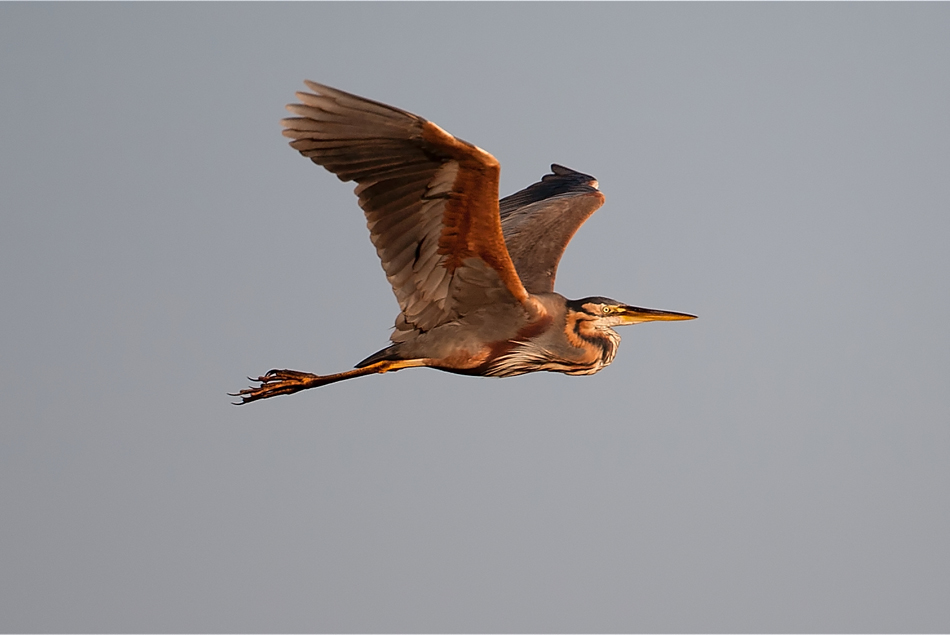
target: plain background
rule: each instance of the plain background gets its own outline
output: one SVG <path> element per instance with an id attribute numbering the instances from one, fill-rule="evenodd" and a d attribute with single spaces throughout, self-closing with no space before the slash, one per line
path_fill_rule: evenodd
<path id="1" fill-rule="evenodd" d="M 945 631 L 950 623 L 950 4 L 430 4 L 0 5 L 0 414 L 0 630 L 31 631 Z M 580 231 L 562 262 L 557 288 L 570 298 L 604 294 L 632 304 L 699 314 L 698 321 L 628 327 L 615 364 L 592 378 L 542 374 L 507 380 L 465 378 L 423 369 L 367 378 L 237 408 L 225 394 L 272 367 L 337 373 L 385 345 L 396 309 L 351 189 L 286 146 L 277 122 L 306 77 L 408 109 L 493 153 L 503 163 L 502 195 L 533 183 L 556 161 L 598 177 L 608 202 Z"/>

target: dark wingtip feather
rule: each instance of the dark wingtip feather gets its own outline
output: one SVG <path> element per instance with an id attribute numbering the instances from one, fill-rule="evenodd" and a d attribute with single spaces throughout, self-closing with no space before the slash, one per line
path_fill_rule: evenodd
<path id="1" fill-rule="evenodd" d="M 551 173 L 542 177 L 541 181 L 500 200 L 500 210 L 503 218 L 515 210 L 535 202 L 567 194 L 597 192 L 597 180 L 592 176 L 579 172 L 558 164 L 551 164 Z"/>
<path id="2" fill-rule="evenodd" d="M 553 174 L 544 176 L 542 180 L 548 179 L 561 176 L 581 177 L 590 181 L 596 181 L 596 179 L 590 175 L 584 174 L 562 165 L 558 164 L 551 164 L 550 168 Z"/>

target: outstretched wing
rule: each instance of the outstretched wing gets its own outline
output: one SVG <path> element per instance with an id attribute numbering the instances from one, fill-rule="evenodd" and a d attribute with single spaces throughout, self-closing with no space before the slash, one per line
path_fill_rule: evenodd
<path id="1" fill-rule="evenodd" d="M 558 264 L 571 238 L 591 214 L 603 205 L 604 196 L 597 188 L 597 180 L 590 176 L 556 164 L 551 166 L 552 173 L 543 177 L 541 181 L 499 201 L 502 228 L 508 251 L 524 287 L 531 293 L 553 292 Z"/>
<path id="2" fill-rule="evenodd" d="M 500 222 L 498 194 L 499 164 L 488 152 L 455 137 L 429 121 L 402 110 L 309 81 L 305 82 L 312 91 L 295 93 L 302 103 L 288 105 L 286 109 L 299 116 L 282 120 L 283 134 L 293 140 L 290 145 L 343 180 L 358 182 L 355 192 L 366 217 L 372 240 L 402 311 L 396 327 L 424 331 L 456 318 L 481 304 L 501 301 L 529 303 L 529 296 L 506 249 Z"/>

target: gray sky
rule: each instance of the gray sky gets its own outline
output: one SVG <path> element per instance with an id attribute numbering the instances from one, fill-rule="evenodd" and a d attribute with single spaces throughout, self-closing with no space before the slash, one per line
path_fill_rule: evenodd
<path id="1" fill-rule="evenodd" d="M 0 413 L 0 631 L 950 631 L 950 248 L 950 4 L 428 4 L 0 4 Z M 493 153 L 503 163 L 502 194 L 528 186 L 557 162 L 598 177 L 608 202 L 580 231 L 562 262 L 558 291 L 572 298 L 603 294 L 628 303 L 699 314 L 700 320 L 628 327 L 615 364 L 591 378 L 541 374 L 506 380 L 466 378 L 424 369 L 364 378 L 236 409 L 225 394 L 274 366 L 324 373 L 341 371 L 385 345 L 396 308 L 351 189 L 289 149 L 277 122 L 306 77 L 416 112 Z"/>

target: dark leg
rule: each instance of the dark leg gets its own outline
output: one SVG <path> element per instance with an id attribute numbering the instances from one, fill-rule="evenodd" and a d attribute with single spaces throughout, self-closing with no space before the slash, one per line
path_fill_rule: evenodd
<path id="1" fill-rule="evenodd" d="M 291 370 L 280 370 L 274 369 L 255 379 L 248 378 L 261 384 L 257 387 L 243 389 L 236 393 L 229 393 L 230 396 L 240 397 L 242 401 L 234 404 L 239 405 L 280 395 L 290 394 L 306 389 L 313 388 L 364 375 L 383 373 L 410 367 L 426 366 L 425 360 L 412 360 L 382 361 L 365 367 L 326 376 L 321 376 L 310 373 Z"/>

